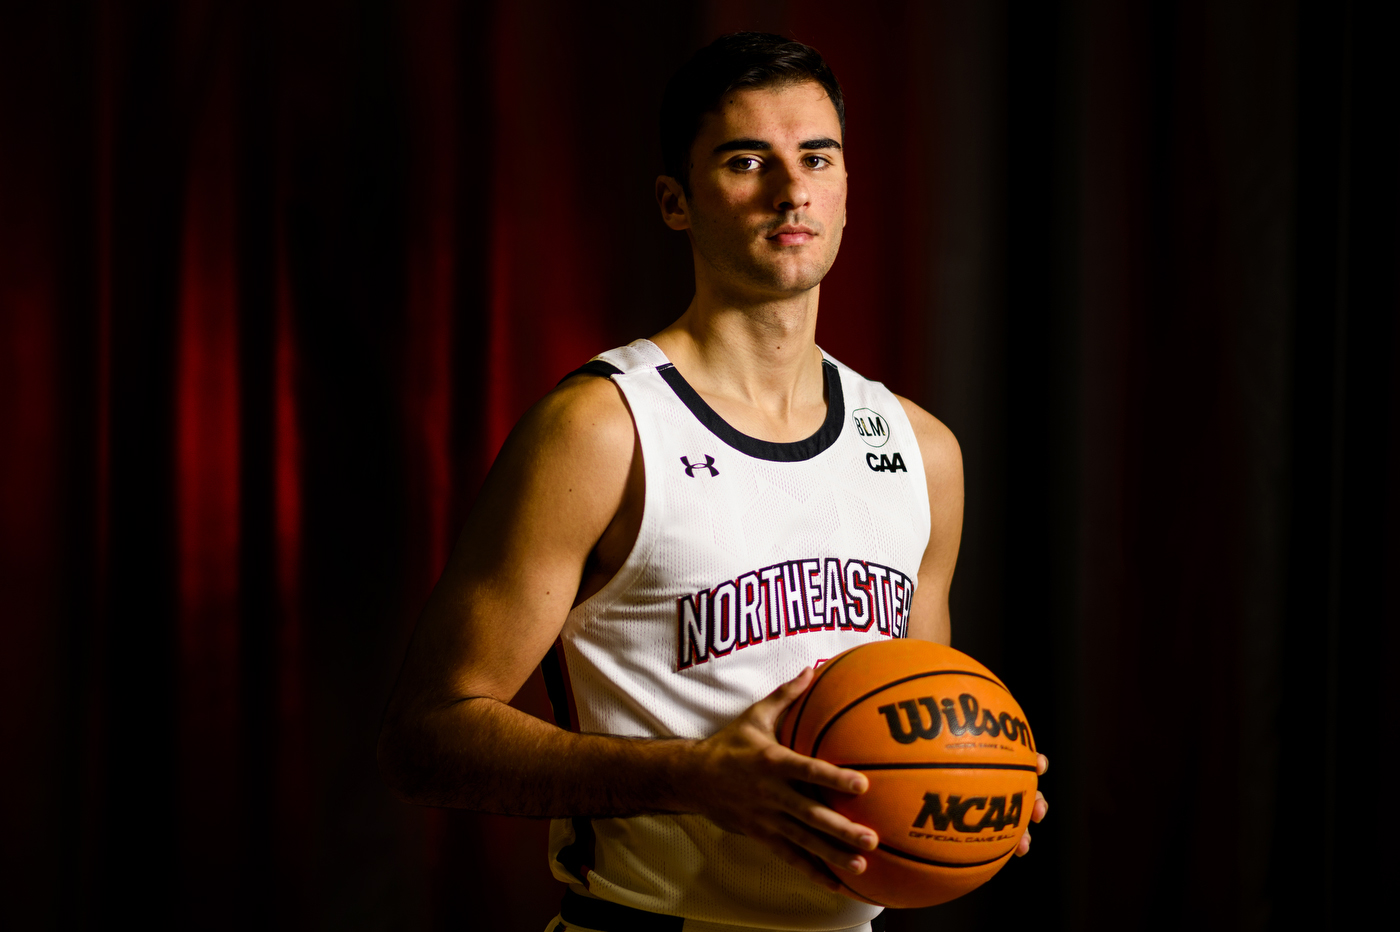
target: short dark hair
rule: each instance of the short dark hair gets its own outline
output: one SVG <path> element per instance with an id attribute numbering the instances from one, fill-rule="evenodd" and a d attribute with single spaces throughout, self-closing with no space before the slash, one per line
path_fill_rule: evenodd
<path id="1" fill-rule="evenodd" d="M 776 34 L 749 32 L 741 32 L 722 36 L 698 52 L 678 70 L 668 83 L 663 96 L 660 114 L 661 146 L 665 173 L 678 181 L 689 194 L 689 155 L 704 115 L 717 109 L 723 96 L 733 91 L 814 81 L 824 88 L 836 111 L 843 136 L 845 128 L 844 97 L 836 77 L 818 51 L 806 45 Z"/>

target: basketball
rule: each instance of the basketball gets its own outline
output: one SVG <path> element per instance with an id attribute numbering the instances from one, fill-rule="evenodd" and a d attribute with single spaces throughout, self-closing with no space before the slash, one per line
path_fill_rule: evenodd
<path id="1" fill-rule="evenodd" d="M 899 639 L 868 644 L 843 652 L 820 667 L 812 684 L 788 709 L 779 729 L 779 741 L 797 752 L 865 773 L 870 789 L 859 796 L 824 791 L 826 805 L 879 833 L 879 848 L 865 855 L 868 867 L 861 875 L 836 874 L 855 898 L 888 907 L 911 908 L 939 904 L 961 896 L 987 881 L 1010 859 L 1029 824 L 1037 790 L 1037 752 L 1025 715 L 1004 684 L 983 665 L 955 649 L 928 641 Z"/>

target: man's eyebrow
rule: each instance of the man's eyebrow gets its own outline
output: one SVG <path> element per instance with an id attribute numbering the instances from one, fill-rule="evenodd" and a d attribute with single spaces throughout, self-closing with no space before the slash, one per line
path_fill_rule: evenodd
<path id="1" fill-rule="evenodd" d="M 749 150 L 754 151 L 771 151 L 773 147 L 770 143 L 763 140 L 748 138 L 731 140 L 721 144 L 714 149 L 715 154 L 733 151 Z M 821 137 L 803 141 L 798 144 L 798 150 L 838 149 L 842 148 L 840 142 L 828 137 Z"/>
<path id="2" fill-rule="evenodd" d="M 771 151 L 772 147 L 770 143 L 757 139 L 748 138 L 731 140 L 721 144 L 714 149 L 715 154 L 732 151 L 751 150 Z"/>

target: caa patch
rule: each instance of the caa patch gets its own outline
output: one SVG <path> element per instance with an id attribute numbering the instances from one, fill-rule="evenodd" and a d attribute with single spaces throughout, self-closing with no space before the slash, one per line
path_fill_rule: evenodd
<path id="1" fill-rule="evenodd" d="M 883 447 L 888 441 L 890 437 L 890 426 L 886 419 L 873 409 L 863 407 L 855 409 L 852 413 L 853 423 L 858 436 L 868 445 L 872 447 Z"/>
<path id="2" fill-rule="evenodd" d="M 870 469 L 877 472 L 907 472 L 906 466 L 900 453 L 896 452 L 892 455 L 886 454 L 878 454 L 872 453 L 866 453 L 866 462 Z"/>

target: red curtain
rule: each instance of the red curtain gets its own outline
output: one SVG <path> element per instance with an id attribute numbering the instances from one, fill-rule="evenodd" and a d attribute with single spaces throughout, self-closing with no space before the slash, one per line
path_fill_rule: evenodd
<path id="1" fill-rule="evenodd" d="M 1186 924 L 1232 929 L 1340 915 L 1394 866 L 1342 841 L 1354 795 L 1385 796 L 1358 752 L 1398 711 L 1382 660 L 1395 648 L 1400 512 L 1400 293 L 1393 66 L 1383 45 L 1394 15 L 1319 4 L 913 3 L 450 3 L 91 2 L 7 10 L 0 18 L 0 476 L 6 777 L 3 916 L 17 927 L 102 927 L 136 919 L 150 926 L 542 929 L 561 895 L 544 862 L 544 823 L 400 806 L 379 783 L 372 755 L 379 718 L 413 623 L 489 465 L 515 420 L 565 373 L 599 351 L 661 329 L 691 298 L 689 247 L 660 226 L 650 189 L 659 164 L 655 115 L 666 76 L 713 35 L 745 27 L 786 32 L 821 48 L 847 88 L 851 214 L 840 260 L 824 285 L 819 342 L 849 365 L 923 404 L 955 429 L 968 466 L 967 523 L 954 598 L 955 642 L 1007 675 L 1056 761 L 1046 789 L 1056 805 L 1030 857 L 966 900 L 894 919 L 894 928 L 1000 928 L 1007 910 L 1053 928 Z M 542 688 L 532 680 L 516 703 L 547 716 Z"/>

